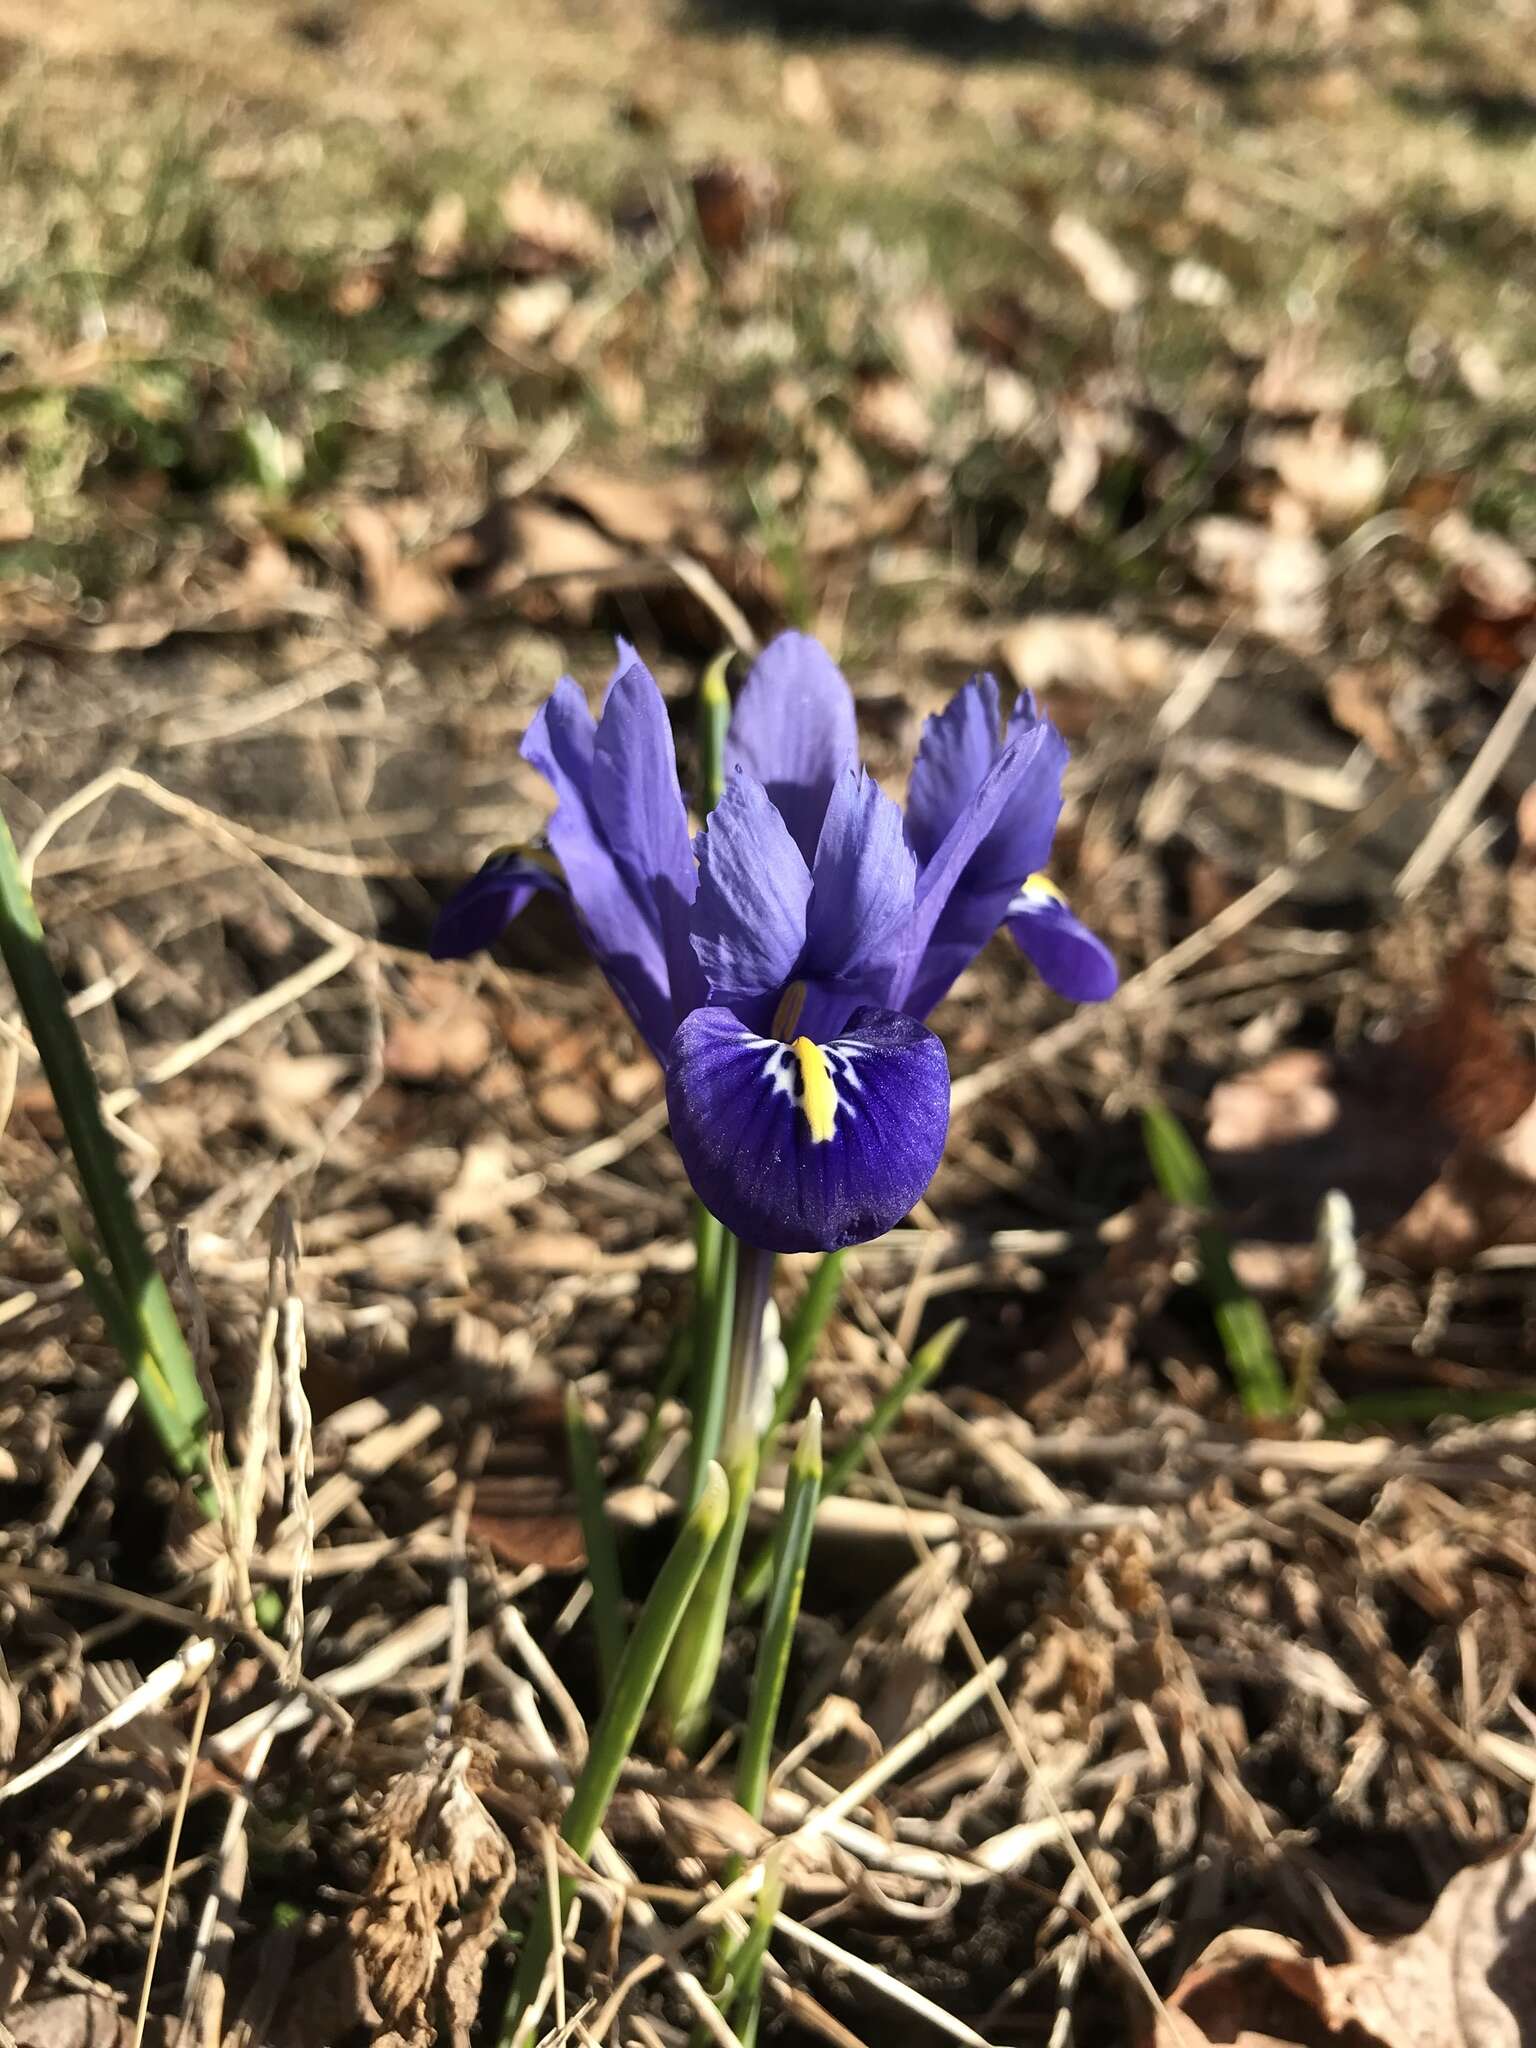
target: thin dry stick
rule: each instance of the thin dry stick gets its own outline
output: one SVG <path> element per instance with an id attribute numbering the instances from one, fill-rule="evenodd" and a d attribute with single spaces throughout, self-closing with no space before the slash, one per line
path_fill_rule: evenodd
<path id="1" fill-rule="evenodd" d="M 269 988 L 225 1013 L 205 1030 L 171 1050 L 145 1070 L 138 1083 L 116 1089 L 104 1097 L 105 1112 L 115 1116 L 141 1099 L 145 1092 L 181 1074 L 268 1017 L 287 1008 L 349 966 L 364 949 L 367 941 L 355 940 L 348 944 L 336 943 L 324 953 Z"/>
<path id="2" fill-rule="evenodd" d="M 138 1396 L 138 1384 L 132 1378 L 124 1377 L 115 1388 L 90 1441 L 60 1488 L 42 1524 L 43 1534 L 54 1538 L 61 1532 L 88 1482 L 100 1464 L 108 1447 L 130 1416 Z"/>
<path id="3" fill-rule="evenodd" d="M 449 1640 L 448 1673 L 440 1698 L 434 1733 L 435 1743 L 446 1744 L 462 1695 L 469 1639 L 469 1592 L 467 1546 L 468 1531 L 477 1485 L 489 1453 L 492 1437 L 488 1424 L 477 1425 L 466 1456 L 464 1475 L 458 1488 L 449 1529 L 450 1576 L 447 1591 L 452 1624 Z"/>
<path id="4" fill-rule="evenodd" d="M 1536 660 L 1534 656 L 1459 784 L 1439 812 L 1426 835 L 1398 875 L 1395 886 L 1398 897 L 1409 902 L 1427 886 L 1459 843 L 1492 785 L 1511 755 L 1536 705 Z"/>
<path id="5" fill-rule="evenodd" d="M 200 1687 L 196 1712 L 168 1838 L 133 2032 L 131 2048 L 142 2048 L 153 1984 L 185 1817 L 189 1806 L 191 1787 L 211 1702 L 211 1689 L 205 1678 Z"/>
<path id="6" fill-rule="evenodd" d="M 1021 1725 L 994 1678 L 987 1678 L 985 1689 L 991 1706 L 1026 1775 L 1031 1788 L 1058 1829 L 1061 1842 L 1115 1948 L 1158 2019 L 1178 2038 L 1176 2024 L 1148 1975 L 1036 1759 Z M 905 1507 L 904 1499 L 878 1444 L 870 1442 L 868 1464 L 894 1506 Z M 991 1671 L 963 1613 L 956 1617 L 955 1632 L 978 1678 Z M 932 1553 L 919 1528 L 909 1523 L 908 1535 L 915 1555 L 924 1563 L 932 1563 Z"/>
<path id="7" fill-rule="evenodd" d="M 253 1794 L 274 1740 L 270 1732 L 256 1737 L 250 1748 L 239 1788 L 232 1794 L 222 1832 L 214 1882 L 204 1902 L 188 1969 L 181 2013 L 181 2038 L 201 2039 L 205 2048 L 217 2048 L 221 2039 L 227 1967 L 234 1940 L 234 1916 L 244 1892 L 249 1862 L 249 1844 L 245 1829 Z M 203 2004 L 200 2026 L 198 2007 Z"/>
<path id="8" fill-rule="evenodd" d="M 38 1761 L 0 1784 L 0 1803 L 29 1790 L 89 1750 L 102 1736 L 129 1725 L 139 1714 L 155 1709 L 174 1695 L 186 1682 L 200 1680 L 211 1666 L 217 1651 L 216 1641 L 201 1636 L 187 1643 L 175 1656 L 156 1667 L 144 1681 L 106 1713 L 64 1741 Z"/>
<path id="9" fill-rule="evenodd" d="M 990 2048 L 984 2037 L 931 2000 L 811 1928 L 781 1912 L 775 1915 L 774 1927 L 792 1941 L 875 1990 L 879 1994 L 969 2048 Z"/>

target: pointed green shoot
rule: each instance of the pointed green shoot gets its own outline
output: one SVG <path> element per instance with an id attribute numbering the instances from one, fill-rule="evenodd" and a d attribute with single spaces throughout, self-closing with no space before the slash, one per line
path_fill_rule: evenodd
<path id="1" fill-rule="evenodd" d="M 1229 1235 L 1210 1217 L 1215 1199 L 1204 1161 L 1181 1124 L 1163 1105 L 1154 1104 L 1142 1112 L 1144 1144 L 1159 1187 L 1168 1200 L 1201 1216 L 1195 1230 L 1201 1281 L 1243 1409 L 1251 1419 L 1272 1419 L 1288 1413 L 1290 1397 L 1262 1308 L 1238 1280 L 1233 1268 Z"/>
<path id="2" fill-rule="evenodd" d="M 207 1410 L 192 1359 L 164 1281 L 152 1258 L 103 1116 L 97 1086 L 61 984 L 47 952 L 44 935 L 11 835 L 0 817 L 0 951 L 48 1079 L 70 1151 L 110 1269 L 110 1277 L 98 1268 L 87 1280 L 100 1303 L 105 1286 L 113 1290 L 120 1312 L 104 1316 L 109 1334 L 139 1388 L 140 1401 L 174 1471 L 183 1478 L 206 1476 Z"/>
<path id="3" fill-rule="evenodd" d="M 580 1857 L 588 1856 L 652 1696 L 678 1626 L 724 1524 L 729 1506 L 729 1489 L 724 1472 L 714 1464 L 707 1471 L 698 1502 L 687 1517 L 627 1640 L 607 1701 L 592 1732 L 586 1761 L 578 1777 L 559 1833 Z M 499 2048 L 527 2048 L 533 2028 L 526 2018 L 538 1997 L 552 1948 L 550 1899 L 541 1896 L 526 1929 L 514 1980 L 498 2033 Z M 572 1881 L 561 1880 L 556 1906 L 562 1916 L 575 1893 Z"/>
<path id="4" fill-rule="evenodd" d="M 603 1699 L 610 1697 L 624 1646 L 621 1577 L 612 1521 L 607 1513 L 606 1494 L 597 1448 L 576 1386 L 566 1386 L 565 1419 L 572 1477 L 588 1561 L 592 1616 Z"/>
<path id="5" fill-rule="evenodd" d="M 757 1444 L 748 1438 L 729 1447 L 724 1455 L 730 1498 L 725 1527 L 703 1571 L 674 1640 L 657 1689 L 657 1724 L 667 1744 L 694 1755 L 707 1731 L 710 1704 L 714 1694 L 735 1575 L 758 1470 Z"/>
<path id="6" fill-rule="evenodd" d="M 745 2048 L 755 2048 L 759 2025 L 763 1968 L 775 1919 L 782 1905 L 784 1887 L 779 1865 L 780 1851 L 773 1850 L 765 1857 L 763 1880 L 756 1900 L 750 1930 L 730 1963 L 733 1991 L 727 2022 Z"/>
<path id="7" fill-rule="evenodd" d="M 736 1782 L 737 1802 L 757 1821 L 762 1819 L 769 1778 L 772 1747 L 801 1599 L 816 1510 L 821 1496 L 823 1476 L 821 1413 L 819 1402 L 813 1402 L 790 1466 L 783 1509 L 772 1541 L 770 1581 L 747 1718 L 738 1759 Z"/>
<path id="8" fill-rule="evenodd" d="M 915 1352 L 902 1372 L 881 1397 L 867 1421 L 827 1468 L 820 1494 L 827 1499 L 840 1492 L 866 1458 L 870 1444 L 878 1442 L 899 1415 L 907 1400 L 931 1381 L 943 1367 L 965 1329 L 965 1321 L 959 1318 L 944 1326 Z M 738 1599 L 749 1608 L 760 1602 L 768 1589 L 773 1571 L 773 1545 L 765 1543 L 755 1554 L 738 1588 Z"/>

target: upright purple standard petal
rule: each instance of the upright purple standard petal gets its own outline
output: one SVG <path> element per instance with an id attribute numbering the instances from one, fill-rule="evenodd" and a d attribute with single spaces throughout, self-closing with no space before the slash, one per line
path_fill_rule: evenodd
<path id="1" fill-rule="evenodd" d="M 950 1082 L 940 1041 L 910 1017 L 868 1006 L 856 1011 L 839 1037 L 823 1046 L 803 1037 L 789 1044 L 750 1032 L 726 1009 L 695 1010 L 679 1027 L 667 1061 L 667 1098 L 675 1143 L 695 1189 L 709 1209 L 744 1242 L 773 1251 L 831 1250 L 866 1241 L 892 1227 L 924 1193 L 937 1166 L 947 1133 Z"/>
<path id="2" fill-rule="evenodd" d="M 799 971 L 804 979 L 884 994 L 897 941 L 913 910 L 916 864 L 905 838 L 901 811 L 865 770 L 848 770 L 838 778 L 823 822 L 812 871 L 813 887 L 806 919 L 806 944 Z"/>
<path id="3" fill-rule="evenodd" d="M 904 941 L 904 966 L 894 985 L 892 999 L 915 1016 L 927 1015 L 1000 925 L 1022 877 L 1037 869 L 1050 845 L 1060 807 L 1060 786 L 1067 748 L 1049 721 L 1040 720 L 1009 739 L 966 808 L 953 823 L 918 878 L 914 915 Z M 1032 867 L 1017 865 L 1034 854 Z"/>
<path id="4" fill-rule="evenodd" d="M 704 999 L 704 987 L 689 939 L 689 914 L 698 883 L 685 805 L 680 788 L 672 730 L 660 689 L 632 648 L 620 640 L 620 665 L 610 684 L 596 734 L 592 782 L 593 805 L 605 838 L 643 911 L 654 920 L 661 937 L 674 1021 Z"/>
<path id="5" fill-rule="evenodd" d="M 906 807 L 908 837 L 920 864 L 927 865 L 974 798 L 1001 750 L 999 698 L 997 680 L 987 673 L 973 676 L 942 711 L 926 719 L 911 774 Z"/>
<path id="6" fill-rule="evenodd" d="M 740 766 L 756 778 L 781 814 L 807 865 L 812 864 L 831 793 L 842 771 L 857 764 L 857 732 L 852 695 L 840 671 L 817 642 L 797 632 L 778 636 L 755 661 L 735 706 L 726 742 L 726 776 Z"/>
<path id="7" fill-rule="evenodd" d="M 433 959 L 465 958 L 492 945 L 523 910 L 533 895 L 541 890 L 566 895 L 566 885 L 548 857 L 526 848 L 510 848 L 491 856 L 471 879 L 462 885 L 437 912 L 428 949 Z"/>
<path id="8" fill-rule="evenodd" d="M 783 820 L 756 779 L 740 769 L 731 775 L 699 841 L 699 888 L 692 919 L 693 946 L 712 996 L 727 1003 L 778 995 L 793 975 L 805 941 L 807 907 L 812 891 L 812 877 Z"/>
<path id="9" fill-rule="evenodd" d="M 686 818 L 671 751 L 664 704 L 649 673 L 633 657 L 622 663 L 610 689 L 600 736 L 575 681 L 564 677 L 528 728 L 521 754 L 550 781 L 558 803 L 546 829 L 589 942 L 606 975 L 657 1056 L 663 1058 L 677 1021 L 701 991 L 696 965 L 684 946 L 687 910 L 695 884 Z M 672 989 L 673 964 L 679 965 L 683 986 Z"/>
<path id="10" fill-rule="evenodd" d="M 1115 993 L 1120 981 L 1117 965 L 1106 944 L 1076 917 L 1055 885 L 1039 873 L 1031 875 L 1008 907 L 1007 928 L 1050 988 L 1073 1002 L 1105 1001 Z"/>

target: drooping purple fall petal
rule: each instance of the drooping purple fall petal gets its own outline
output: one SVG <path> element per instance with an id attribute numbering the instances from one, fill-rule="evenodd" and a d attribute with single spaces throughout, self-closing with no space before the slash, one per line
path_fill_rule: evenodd
<path id="1" fill-rule="evenodd" d="M 511 848 L 490 857 L 479 871 L 450 896 L 436 916 L 429 942 L 430 957 L 438 960 L 465 958 L 494 944 L 540 890 L 565 895 L 566 885 L 548 857 L 525 848 Z"/>
<path id="2" fill-rule="evenodd" d="M 1007 928 L 1050 988 L 1071 1002 L 1099 1002 L 1113 996 L 1119 984 L 1118 966 L 1105 943 L 1076 917 L 1055 885 L 1041 874 L 1033 874 L 1008 907 Z"/>
<path id="3" fill-rule="evenodd" d="M 750 1032 L 728 1009 L 698 1009 L 681 1023 L 667 1060 L 667 1098 L 674 1140 L 693 1186 L 709 1209 L 742 1241 L 772 1251 L 833 1250 L 866 1241 L 895 1225 L 925 1191 L 941 1156 L 948 1125 L 949 1085 L 946 1057 L 939 1040 L 911 1017 L 869 1006 L 855 1012 L 839 1037 L 823 1045 L 802 1037 L 788 1044 Z"/>

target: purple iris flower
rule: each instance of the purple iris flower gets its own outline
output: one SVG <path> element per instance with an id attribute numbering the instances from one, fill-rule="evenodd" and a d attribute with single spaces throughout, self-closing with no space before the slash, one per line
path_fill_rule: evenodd
<path id="1" fill-rule="evenodd" d="M 948 1133 L 949 1079 L 943 1046 L 921 1021 L 1004 923 L 1051 987 L 1073 1000 L 1103 1000 L 1116 988 L 1114 961 L 1043 874 L 1060 808 L 1065 742 L 1026 695 L 1003 727 L 995 679 L 976 676 L 923 731 L 904 813 L 858 765 L 853 696 L 838 669 L 814 640 L 785 633 L 753 664 L 728 728 L 725 792 L 697 838 L 691 837 L 665 704 L 646 667 L 625 643 L 597 722 L 575 682 L 565 677 L 535 718 L 521 750 L 556 791 L 546 852 L 499 853 L 442 909 L 432 940 L 434 957 L 457 957 L 491 943 L 539 889 L 564 889 L 597 961 L 665 1070 L 672 1136 L 703 1203 L 745 1243 L 771 1251 L 834 1249 L 871 1239 L 900 1220 L 928 1187 Z"/>

